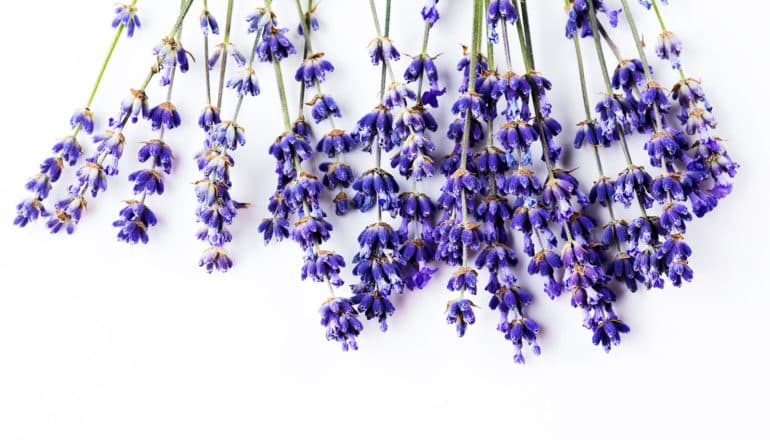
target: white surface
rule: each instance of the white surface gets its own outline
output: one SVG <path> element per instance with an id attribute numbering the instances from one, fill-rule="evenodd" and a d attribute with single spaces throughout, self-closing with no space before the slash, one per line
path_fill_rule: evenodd
<path id="1" fill-rule="evenodd" d="M 191 157 L 202 141 L 194 119 L 203 102 L 200 64 L 181 79 L 175 100 L 187 125 L 168 136 L 179 161 L 163 198 L 150 201 L 160 220 L 147 247 L 132 247 L 116 242 L 111 222 L 131 189 L 125 177 L 136 167 L 135 146 L 151 134 L 143 127 L 127 129 L 129 142 L 119 177 L 111 179 L 109 191 L 92 203 L 75 236 L 50 236 L 41 223 L 20 231 L 10 226 L 17 200 L 24 196 L 22 185 L 55 139 L 68 133 L 67 118 L 83 102 L 110 38 L 111 1 L 72 0 L 65 2 L 9 2 L 3 5 L 3 106 L 4 185 L 0 197 L 0 439 L 197 439 L 394 437 L 398 435 L 455 438 L 498 435 L 513 438 L 691 438 L 761 438 L 768 390 L 767 340 L 767 191 L 768 147 L 759 129 L 766 125 L 766 48 L 759 39 L 770 8 L 758 2 L 709 2 L 677 0 L 664 13 L 686 45 L 685 64 L 692 75 L 703 78 L 732 155 L 743 164 L 733 196 L 722 203 L 715 214 L 694 223 L 688 237 L 695 250 L 696 282 L 679 290 L 622 295 L 617 308 L 633 329 L 611 356 L 590 345 L 590 336 L 565 297 L 553 304 L 539 293 L 530 314 L 543 324 L 543 355 L 523 367 L 512 364 L 512 349 L 495 330 L 497 314 L 480 308 L 477 323 L 461 341 L 444 321 L 446 269 L 427 291 L 397 299 L 398 312 L 385 336 L 369 323 L 356 353 L 344 353 L 323 338 L 316 309 L 326 295 L 325 287 L 299 281 L 300 250 L 290 241 L 265 248 L 255 231 L 274 181 L 267 145 L 281 131 L 272 70 L 259 66 L 263 95 L 244 104 L 248 146 L 237 152 L 233 194 L 255 206 L 241 213 L 233 228 L 236 240 L 230 248 L 237 265 L 230 274 L 208 276 L 195 266 L 203 244 L 194 240 L 194 199 L 190 182 L 198 177 Z M 326 89 L 338 97 L 348 127 L 374 104 L 377 72 L 368 62 L 365 47 L 373 32 L 365 1 L 323 0 L 320 7 L 323 30 L 315 42 L 339 67 Z M 565 124 L 564 144 L 571 143 L 573 122 L 582 119 L 573 50 L 563 35 L 562 1 L 531 2 L 538 68 L 554 81 L 554 115 Z M 150 50 L 175 16 L 177 1 L 139 2 L 144 26 L 133 40 L 122 41 L 94 106 L 102 124 L 126 92 L 145 76 Z M 453 68 L 459 56 L 459 43 L 468 41 L 469 2 L 442 0 L 443 19 L 431 41 L 431 52 L 443 52 L 440 62 L 451 92 L 443 100 L 442 137 L 457 81 Z M 418 53 L 421 29 L 414 1 L 396 0 L 393 37 L 403 53 Z M 371 219 L 356 215 L 334 223 L 338 231 L 330 245 L 351 259 L 356 233 Z M 241 18 L 256 2 L 238 1 L 233 39 L 244 51 L 248 47 Z M 189 19 L 184 41 L 198 59 L 202 59 L 198 27 Z M 631 1 L 647 40 L 654 41 L 655 22 Z M 296 25 L 293 1 L 275 1 L 284 25 Z M 583 162 L 584 183 L 594 175 L 586 150 L 569 156 Z M 224 25 L 223 1 L 212 1 L 212 9 Z M 655 63 L 666 83 L 675 81 L 667 66 Z M 590 56 L 589 74 L 598 93 L 598 72 Z M 527 285 L 537 292 L 542 281 L 525 276 Z M 642 162 L 641 139 L 634 138 L 636 157 Z M 290 100 L 296 102 L 296 85 L 289 80 Z M 224 111 L 232 107 L 231 94 L 226 95 Z M 372 160 L 357 152 L 360 166 Z"/>

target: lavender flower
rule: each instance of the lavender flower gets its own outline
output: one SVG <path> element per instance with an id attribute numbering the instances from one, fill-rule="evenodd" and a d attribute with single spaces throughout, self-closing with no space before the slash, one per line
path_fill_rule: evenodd
<path id="1" fill-rule="evenodd" d="M 670 61 L 673 69 L 677 70 L 681 68 L 681 63 L 679 59 L 682 51 L 682 43 L 672 32 L 666 31 L 659 35 L 656 43 L 655 50 L 659 58 Z"/>
<path id="2" fill-rule="evenodd" d="M 357 350 L 358 346 L 355 338 L 359 335 L 363 328 L 362 324 L 357 318 L 358 314 L 348 299 L 332 298 L 324 303 L 320 309 L 321 317 L 321 325 L 327 328 L 326 333 L 327 340 L 340 342 L 342 347 L 343 351 L 353 350 Z"/>
<path id="3" fill-rule="evenodd" d="M 450 301 L 447 305 L 447 323 L 455 325 L 458 337 L 462 337 L 464 336 L 468 326 L 474 324 L 476 319 L 473 310 L 475 306 L 472 302 L 466 299 L 458 299 L 460 300 Z"/>
<path id="4" fill-rule="evenodd" d="M 116 28 L 119 26 L 125 26 L 129 38 L 133 36 L 136 29 L 141 27 L 141 22 L 137 14 L 137 9 L 135 6 L 136 1 L 133 1 L 130 5 L 122 4 L 115 5 L 115 16 L 112 22 L 112 27 Z"/>
<path id="5" fill-rule="evenodd" d="M 219 26 L 217 21 L 214 17 L 209 10 L 205 9 L 201 14 L 199 18 L 202 33 L 206 36 L 212 34 L 219 35 Z"/>

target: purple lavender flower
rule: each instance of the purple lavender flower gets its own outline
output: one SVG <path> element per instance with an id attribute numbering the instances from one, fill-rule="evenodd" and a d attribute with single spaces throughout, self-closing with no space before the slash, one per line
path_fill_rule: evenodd
<path id="1" fill-rule="evenodd" d="M 296 53 L 296 50 L 291 42 L 285 35 L 288 29 L 275 27 L 272 23 L 268 23 L 264 31 L 261 41 L 257 44 L 256 51 L 258 57 L 260 61 L 265 62 L 281 61 L 291 55 Z"/>
<path id="2" fill-rule="evenodd" d="M 112 27 L 116 28 L 121 25 L 125 26 L 129 38 L 133 36 L 136 29 L 141 27 L 141 23 L 137 13 L 137 9 L 134 5 L 135 1 L 131 5 L 119 4 L 115 6 L 115 16 L 112 22 Z"/>
<path id="3" fill-rule="evenodd" d="M 613 74 L 611 82 L 612 88 L 616 90 L 621 90 L 630 95 L 636 87 L 640 87 L 646 83 L 646 77 L 644 71 L 644 66 L 641 60 L 637 59 L 632 59 L 628 60 L 622 60 L 616 68 Z"/>
<path id="4" fill-rule="evenodd" d="M 672 66 L 672 68 L 676 70 L 681 68 L 680 56 L 682 51 L 682 42 L 671 32 L 665 31 L 659 35 L 656 43 L 655 50 L 658 57 L 664 60 L 669 60 Z"/>
<path id="5" fill-rule="evenodd" d="M 91 134 L 93 133 L 94 126 L 94 122 L 93 118 L 94 114 L 90 109 L 86 108 L 75 111 L 70 119 L 70 124 L 73 130 L 76 130 L 79 125 L 86 133 Z"/>
<path id="6" fill-rule="evenodd" d="M 71 166 L 75 165 L 81 156 L 83 151 L 82 147 L 74 136 L 69 136 L 62 139 L 52 147 L 52 151 L 61 157 L 62 160 Z M 57 171 L 55 176 L 50 174 L 49 175 L 51 182 L 56 182 L 60 174 L 61 166 L 56 166 Z M 45 168 L 51 169 L 50 167 L 46 166 Z"/>
<path id="7" fill-rule="evenodd" d="M 124 126 L 129 117 L 132 123 L 136 123 L 140 116 L 146 119 L 149 115 L 149 109 L 147 96 L 144 91 L 140 90 L 131 89 L 129 95 L 121 103 L 120 108 L 120 112 L 115 118 L 110 118 L 109 123 L 110 127 L 116 129 Z"/>
<path id="8" fill-rule="evenodd" d="M 120 212 L 119 219 L 113 222 L 113 226 L 120 228 L 118 235 L 118 240 L 131 244 L 135 244 L 141 241 L 146 244 L 149 239 L 147 229 L 157 223 L 157 219 L 153 212 L 143 203 L 135 200 L 125 202 L 126 206 Z"/>
<path id="9" fill-rule="evenodd" d="M 598 12 L 604 13 L 609 21 L 612 27 L 616 27 L 618 23 L 618 17 L 621 9 L 613 10 L 608 8 L 603 0 L 570 0 L 571 6 L 568 12 L 569 17 L 566 28 L 566 37 L 571 38 L 580 31 L 580 36 L 584 38 L 593 35 L 589 14 L 589 8 L 588 1 L 592 1 L 595 9 Z"/>
<path id="10" fill-rule="evenodd" d="M 333 97 L 326 95 L 317 95 L 306 104 L 312 107 L 311 112 L 315 122 L 317 123 L 333 117 L 340 118 L 342 117 L 341 111 Z"/>
<path id="11" fill-rule="evenodd" d="M 179 127 L 181 124 L 181 118 L 175 106 L 170 102 L 164 102 L 153 108 L 148 113 L 147 118 L 151 121 L 153 130 L 158 130 L 162 128 L 170 130 Z"/>
<path id="12" fill-rule="evenodd" d="M 473 311 L 475 304 L 467 299 L 457 299 L 459 300 L 450 301 L 447 305 L 447 323 L 455 325 L 458 337 L 462 337 L 465 335 L 468 325 L 471 325 L 475 323 L 475 315 Z"/>
<path id="13" fill-rule="evenodd" d="M 461 267 L 454 272 L 449 280 L 447 287 L 449 291 L 468 292 L 474 295 L 477 293 L 477 286 L 478 274 L 475 270 L 465 267 Z"/>
<path id="14" fill-rule="evenodd" d="M 614 189 L 614 201 L 621 203 L 628 207 L 636 200 L 643 204 L 646 209 L 652 207 L 652 197 L 648 194 L 652 185 L 652 178 L 644 169 L 644 167 L 638 167 L 632 165 L 621 172 L 615 180 Z"/>
<path id="15" fill-rule="evenodd" d="M 621 338 L 621 334 L 630 332 L 630 327 L 620 320 L 615 315 L 608 318 L 598 321 L 593 332 L 593 338 L 592 338 L 594 345 L 601 345 L 608 353 L 612 346 L 620 344 Z"/>
<path id="16" fill-rule="evenodd" d="M 316 53 L 308 56 L 301 64 L 295 74 L 295 81 L 303 81 L 306 87 L 310 88 L 322 83 L 327 79 L 327 73 L 334 72 L 334 67 L 331 62 L 330 62 L 324 58 L 325 54 L 323 53 Z"/>
<path id="17" fill-rule="evenodd" d="M 332 252 L 324 251 L 319 251 L 317 255 L 315 251 L 306 257 L 302 270 L 302 280 L 310 278 L 317 282 L 322 282 L 329 280 L 332 285 L 336 287 L 341 287 L 344 283 L 340 276 L 340 272 L 345 266 L 345 262 L 343 257 Z"/>
<path id="18" fill-rule="evenodd" d="M 153 50 L 153 54 L 158 57 L 158 64 L 162 69 L 162 74 L 160 80 L 161 86 L 168 86 L 171 82 L 172 73 L 177 69 L 183 73 L 189 71 L 189 55 L 180 42 L 174 38 L 165 37 Z"/>
<path id="19" fill-rule="evenodd" d="M 425 6 L 421 9 L 421 14 L 424 20 L 429 23 L 431 27 L 439 20 L 440 16 L 437 5 L 440 0 L 426 0 Z"/>
<path id="20" fill-rule="evenodd" d="M 386 37 L 373 39 L 369 44 L 368 49 L 370 59 L 373 65 L 378 65 L 386 60 L 397 61 L 400 59 L 400 53 L 393 44 L 391 40 Z"/>
<path id="21" fill-rule="evenodd" d="M 233 267 L 233 262 L 223 247 L 211 247 L 203 253 L 199 261 L 199 266 L 204 267 L 207 272 L 211 273 L 215 270 L 223 273 L 228 271 Z"/>
<path id="22" fill-rule="evenodd" d="M 203 35 L 207 36 L 210 34 L 219 35 L 219 26 L 217 21 L 210 11 L 206 9 L 201 14 L 199 19 L 201 28 Z"/>
<path id="23" fill-rule="evenodd" d="M 173 156 L 170 147 L 163 141 L 159 139 L 156 139 L 145 142 L 144 144 L 140 149 L 138 153 L 138 161 L 145 164 L 149 159 L 152 166 L 161 168 L 167 175 L 171 173 L 172 162 Z"/>
<path id="24" fill-rule="evenodd" d="M 378 147 L 386 151 L 390 151 L 394 145 L 392 133 L 393 133 L 393 116 L 388 108 L 383 105 L 379 105 L 372 110 L 358 121 L 355 133 L 356 140 L 362 144 L 364 151 L 371 151 L 372 145 L 377 142 Z"/>
<path id="25" fill-rule="evenodd" d="M 384 211 L 391 211 L 398 208 L 399 200 L 398 198 L 399 186 L 392 175 L 381 169 L 371 169 L 362 174 L 353 184 L 353 188 L 356 192 L 354 199 L 355 206 L 362 212 L 366 212 L 378 205 Z"/>
<path id="26" fill-rule="evenodd" d="M 364 314 L 368 320 L 377 319 L 379 323 L 381 331 L 386 332 L 388 327 L 387 318 L 395 312 L 395 308 L 389 298 L 394 294 L 401 294 L 405 290 L 406 284 L 401 275 L 404 270 L 405 262 L 397 251 L 400 241 L 399 235 L 386 223 L 380 222 L 369 226 L 358 237 L 360 248 L 354 259 L 353 274 L 359 277 L 360 282 L 352 287 L 354 295 L 351 300 L 357 307 L 359 312 Z"/>
<path id="27" fill-rule="evenodd" d="M 213 70 L 218 64 L 220 59 L 225 52 L 225 48 L 227 48 L 227 52 L 236 64 L 238 67 L 246 67 L 246 57 L 231 43 L 221 43 L 216 46 L 214 50 L 206 61 L 209 70 Z"/>
<path id="28" fill-rule="evenodd" d="M 511 0 L 491 0 L 489 3 L 489 7 L 487 13 L 487 22 L 494 27 L 497 27 L 500 21 L 506 21 L 511 24 L 514 24 L 518 18 L 517 10 Z"/>
<path id="29" fill-rule="evenodd" d="M 221 146 L 222 147 L 229 150 L 236 150 L 239 146 L 243 146 L 245 143 L 245 129 L 241 126 L 232 121 L 224 121 L 214 126 L 207 141 L 211 145 Z"/>
<path id="30" fill-rule="evenodd" d="M 240 71 L 239 74 L 231 78 L 226 82 L 225 86 L 232 89 L 240 96 L 250 95 L 251 96 L 256 96 L 260 94 L 260 89 L 255 70 L 249 66 Z"/>
<path id="31" fill-rule="evenodd" d="M 219 110 L 214 106 L 208 104 L 202 111 L 200 116 L 198 120 L 198 124 L 200 128 L 207 132 L 213 127 L 220 123 L 221 121 Z"/>
<path id="32" fill-rule="evenodd" d="M 343 351 L 353 350 L 357 350 L 358 346 L 355 338 L 359 335 L 363 328 L 362 324 L 356 317 L 358 314 L 349 299 L 335 298 L 331 298 L 324 303 L 320 309 L 321 317 L 321 323 L 326 329 L 326 336 L 327 340 L 340 342 L 342 346 Z"/>
<path id="33" fill-rule="evenodd" d="M 322 180 L 323 185 L 330 190 L 338 188 L 347 188 L 354 182 L 355 177 L 350 165 L 338 162 L 324 162 L 318 168 L 324 173 Z"/>

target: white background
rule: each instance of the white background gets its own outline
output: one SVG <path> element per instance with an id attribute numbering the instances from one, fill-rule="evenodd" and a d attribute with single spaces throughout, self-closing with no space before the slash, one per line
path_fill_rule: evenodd
<path id="1" fill-rule="evenodd" d="M 425 435 L 448 438 L 503 436 L 510 438 L 674 438 L 764 438 L 767 406 L 768 221 L 767 168 L 770 162 L 765 135 L 768 101 L 766 47 L 762 44 L 770 8 L 763 3 L 677 0 L 663 12 L 686 46 L 684 61 L 690 75 L 703 79 L 733 157 L 743 164 L 734 193 L 713 215 L 695 222 L 687 238 L 694 248 L 695 282 L 681 289 L 622 295 L 617 308 L 633 330 L 610 356 L 594 346 L 567 298 L 552 303 L 540 293 L 541 280 L 521 276 L 537 296 L 530 312 L 543 326 L 543 355 L 522 367 L 512 363 L 512 349 L 495 330 L 497 315 L 481 307 L 477 323 L 461 341 L 444 321 L 446 269 L 426 291 L 399 298 L 389 333 L 382 335 L 370 323 L 360 341 L 360 352 L 346 353 L 324 339 L 316 312 L 326 288 L 298 280 L 302 253 L 290 242 L 265 247 L 255 230 L 275 181 L 266 147 L 281 130 L 272 69 L 259 65 L 263 95 L 246 103 L 242 121 L 247 128 L 248 145 L 236 153 L 233 195 L 254 205 L 241 213 L 233 227 L 236 238 L 230 249 L 237 266 L 227 275 L 207 275 L 195 266 L 203 244 L 194 239 L 193 155 L 202 143 L 195 119 L 203 103 L 201 63 L 179 81 L 176 98 L 186 125 L 168 135 L 178 160 L 164 197 L 149 199 L 160 220 L 147 246 L 132 247 L 117 242 L 111 223 L 131 189 L 125 177 L 136 168 L 135 150 L 151 133 L 142 125 L 127 129 L 128 144 L 119 176 L 111 179 L 109 191 L 91 205 L 75 236 L 50 236 L 41 223 L 19 231 L 10 225 L 25 182 L 56 139 L 67 134 L 70 111 L 83 104 L 110 37 L 111 1 L 70 0 L 65 2 L 7 2 L 3 4 L 2 137 L 4 165 L 0 212 L 0 439 L 198 439 L 395 437 Z M 378 71 L 369 65 L 365 46 L 374 33 L 366 1 L 322 0 L 319 10 L 323 28 L 315 43 L 339 68 L 325 89 L 338 96 L 348 128 L 375 103 Z M 561 0 L 530 2 L 538 68 L 554 81 L 554 115 L 566 125 L 562 143 L 569 145 L 582 114 L 572 44 L 564 38 Z M 149 51 L 176 16 L 177 1 L 139 1 L 144 26 L 133 40 L 122 41 L 94 105 L 101 127 L 130 87 L 137 87 L 150 62 Z M 431 40 L 431 53 L 444 53 L 439 62 L 451 92 L 442 101 L 441 133 L 436 136 L 443 154 L 451 146 L 442 139 L 458 80 L 454 69 L 461 42 L 469 42 L 470 1 L 444 0 L 440 6 L 444 17 Z M 403 53 L 419 52 L 419 1 L 395 0 L 393 38 Z M 351 259 L 355 236 L 371 218 L 358 214 L 335 222 L 336 234 L 329 245 Z M 237 0 L 234 42 L 245 52 L 249 46 L 242 18 L 257 2 Z M 195 4 L 183 39 L 189 50 L 202 59 Z M 568 154 L 567 165 L 586 164 L 578 171 L 586 184 L 595 176 L 587 150 Z M 630 1 L 647 41 L 653 42 L 657 31 L 653 17 Z M 292 1 L 275 1 L 282 24 L 294 27 L 297 21 Z M 585 44 L 594 99 L 601 89 L 591 45 Z M 659 80 L 669 86 L 676 79 L 668 67 L 656 61 Z M 225 1 L 209 2 L 223 26 Z M 350 158 L 363 169 L 372 159 L 358 152 Z M 634 137 L 634 154 L 642 163 L 641 138 Z M 288 79 L 290 100 L 296 102 L 296 84 Z M 633 48 L 623 31 L 622 45 L 630 57 Z M 160 97 L 154 82 L 148 92 L 155 103 Z M 285 68 L 288 77 L 299 61 L 294 57 Z M 234 102 L 228 92 L 223 109 L 228 113 Z M 486 305 L 486 292 L 476 302 Z"/>

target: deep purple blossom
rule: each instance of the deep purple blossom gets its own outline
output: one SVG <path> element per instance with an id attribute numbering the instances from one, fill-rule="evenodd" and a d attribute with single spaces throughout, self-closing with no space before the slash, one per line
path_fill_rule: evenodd
<path id="1" fill-rule="evenodd" d="M 316 53 L 308 56 L 302 63 L 295 73 L 295 81 L 303 81 L 307 88 L 311 88 L 324 82 L 327 77 L 327 73 L 334 72 L 334 67 L 331 62 L 330 62 L 324 58 L 324 53 Z"/>
<path id="2" fill-rule="evenodd" d="M 162 128 L 169 129 L 173 129 L 179 127 L 181 124 L 181 118 L 175 106 L 170 102 L 164 102 L 153 108 L 149 112 L 147 118 L 151 121 L 153 130 L 158 130 Z"/>
<path id="3" fill-rule="evenodd" d="M 201 14 L 199 18 L 202 33 L 207 36 L 211 34 L 219 35 L 219 26 L 217 21 L 213 15 L 211 14 L 209 10 L 204 10 Z"/>
<path id="4" fill-rule="evenodd" d="M 157 219 L 153 212 L 143 203 L 135 200 L 126 202 L 125 207 L 119 212 L 119 219 L 113 222 L 113 226 L 119 228 L 118 240 L 132 244 L 136 244 L 140 242 L 147 243 L 149 239 L 147 229 L 157 223 Z"/>
<path id="5" fill-rule="evenodd" d="M 449 302 L 447 306 L 447 323 L 455 325 L 458 337 L 462 337 L 465 335 L 468 325 L 474 324 L 476 319 L 473 310 L 475 306 L 472 302 L 466 299 L 459 299 L 454 301 Z"/>
<path id="6" fill-rule="evenodd" d="M 83 108 L 85 109 L 80 109 L 74 112 L 70 119 L 70 124 L 73 130 L 76 130 L 79 125 L 87 134 L 92 134 L 94 129 L 94 119 L 93 121 L 94 114 L 89 108 Z"/>
<path id="7" fill-rule="evenodd" d="M 362 324 L 357 318 L 357 313 L 350 300 L 339 298 L 331 298 L 324 303 L 320 309 L 321 319 L 321 325 L 326 328 L 326 336 L 327 340 L 341 343 L 343 351 L 353 350 L 357 350 L 358 346 L 355 338 L 359 335 L 363 328 Z"/>

